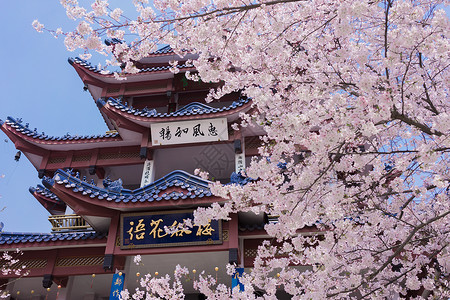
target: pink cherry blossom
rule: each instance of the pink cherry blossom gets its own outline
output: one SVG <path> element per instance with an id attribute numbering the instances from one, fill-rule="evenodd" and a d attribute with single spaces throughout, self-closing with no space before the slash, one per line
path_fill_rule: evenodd
<path id="1" fill-rule="evenodd" d="M 211 91 L 206 100 L 210 101 L 236 91 L 252 99 L 253 110 L 248 114 L 242 114 L 232 129 L 264 129 L 259 155 L 245 171 L 248 176 L 256 180 L 244 186 L 215 184 L 211 187 L 214 194 L 225 199 L 225 203 L 199 209 L 195 214 L 195 224 L 201 224 L 213 218 L 227 219 L 231 213 L 244 212 L 262 213 L 277 217 L 278 221 L 264 226 L 271 239 L 260 246 L 252 270 L 241 279 L 246 291 L 235 293 L 211 276 L 201 273 L 193 283 L 194 288 L 212 299 L 254 299 L 254 290 L 265 291 L 265 299 L 273 299 L 278 288 L 298 299 L 341 299 L 346 298 L 389 299 L 419 290 L 422 298 L 447 299 L 450 295 L 449 286 L 450 163 L 449 38 L 449 19 L 443 8 L 449 2 L 436 0 L 335 1 L 319 0 L 304 1 L 294 0 L 244 2 L 235 0 L 155 0 L 152 7 L 147 1 L 134 1 L 139 19 L 126 19 L 126 12 L 115 10 L 108 14 L 108 1 L 94 1 L 90 8 L 80 7 L 77 1 L 62 1 L 69 18 L 80 19 L 83 26 L 64 34 L 68 50 L 108 52 L 107 66 L 125 65 L 124 70 L 113 75 L 119 80 L 139 71 L 132 62 L 147 56 L 161 44 L 169 44 L 181 58 L 188 52 L 198 56 L 192 62 L 198 73 L 185 74 L 188 79 L 222 83 L 220 87 Z M 174 276 L 144 277 L 135 297 L 183 299 L 183 292 L 180 275 L 187 271 L 179 266 Z M 107 37 L 133 38 L 112 48 L 101 45 L 100 38 Z M 36 20 L 32 27 L 41 32 L 45 28 Z M 175 60 L 172 64 L 173 73 L 179 71 Z M 128 299 L 131 292 L 125 291 L 121 298 Z"/>

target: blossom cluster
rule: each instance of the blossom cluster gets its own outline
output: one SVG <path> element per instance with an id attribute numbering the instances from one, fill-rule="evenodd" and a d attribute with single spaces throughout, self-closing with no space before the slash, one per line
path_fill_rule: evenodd
<path id="1" fill-rule="evenodd" d="M 19 258 L 23 254 L 22 250 L 16 249 L 16 251 L 12 252 L 5 251 L 0 258 L 1 268 L 0 270 L 3 276 L 7 276 L 8 275 L 13 274 L 17 276 L 24 276 L 28 275 L 28 271 L 26 270 L 26 266 L 21 264 Z M 9 292 L 6 290 L 2 290 L 6 286 L 0 286 L 0 298 L 9 298 Z"/>
<path id="2" fill-rule="evenodd" d="M 214 193 L 228 200 L 223 206 L 218 204 L 197 211 L 195 223 L 214 218 L 227 218 L 229 214 L 244 211 L 277 216 L 278 221 L 264 226 L 274 242 L 261 244 L 252 272 L 244 277 L 245 293 L 232 293 L 209 277 L 203 276 L 193 286 L 212 299 L 253 298 L 255 289 L 264 291 L 266 299 L 274 298 L 278 288 L 299 299 L 354 298 L 383 299 L 409 295 L 442 299 L 450 297 L 449 282 L 450 167 L 449 20 L 443 8 L 445 1 L 401 0 L 366 1 L 288 0 L 277 1 L 263 0 L 248 2 L 233 0 L 154 0 L 153 6 L 144 1 L 134 1 L 139 17 L 134 20 L 126 18 L 122 10 L 109 8 L 107 1 L 94 1 L 90 9 L 80 7 L 76 0 L 64 0 L 63 4 L 70 18 L 80 20 L 74 32 L 64 33 L 68 50 L 96 51 L 110 55 L 109 64 L 125 66 L 118 77 L 139 71 L 133 63 L 155 51 L 158 44 L 169 44 L 182 60 L 187 51 L 199 57 L 192 62 L 198 72 L 191 74 L 190 79 L 221 83 L 220 87 L 210 92 L 207 101 L 237 91 L 252 99 L 254 108 L 249 114 L 243 114 L 233 128 L 237 130 L 249 126 L 261 127 L 266 134 L 261 137 L 260 159 L 254 159 L 246 171 L 248 177 L 258 179 L 244 186 L 218 184 L 212 187 Z M 169 287 L 170 277 L 165 280 L 146 277 L 143 287 L 162 298 L 182 296 L 177 280 Z M 107 46 L 100 42 L 100 36 L 123 39 L 129 33 L 136 39 Z M 44 28 L 36 21 L 33 25 L 39 32 Z"/>

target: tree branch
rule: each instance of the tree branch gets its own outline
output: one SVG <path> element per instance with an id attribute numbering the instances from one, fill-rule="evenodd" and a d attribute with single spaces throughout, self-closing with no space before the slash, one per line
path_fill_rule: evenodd
<path id="1" fill-rule="evenodd" d="M 248 5 L 242 6 L 228 7 L 224 7 L 219 9 L 215 9 L 211 11 L 203 13 L 196 14 L 192 14 L 188 16 L 170 19 L 153 20 L 153 22 L 158 23 L 164 23 L 177 21 L 196 18 L 199 18 L 216 14 L 217 13 L 221 13 L 218 15 L 222 16 L 238 12 L 246 11 L 261 7 L 262 5 L 269 6 L 284 3 L 300 2 L 304 2 L 306 0 L 276 0 L 267 2 Z"/>
<path id="2" fill-rule="evenodd" d="M 415 127 L 425 133 L 432 136 L 434 135 L 438 136 L 442 136 L 443 134 L 442 132 L 435 130 L 433 130 L 426 125 L 419 122 L 409 117 L 404 114 L 399 113 L 395 107 L 394 107 L 392 111 L 391 112 L 391 118 L 395 120 L 399 120 L 407 124 Z"/>

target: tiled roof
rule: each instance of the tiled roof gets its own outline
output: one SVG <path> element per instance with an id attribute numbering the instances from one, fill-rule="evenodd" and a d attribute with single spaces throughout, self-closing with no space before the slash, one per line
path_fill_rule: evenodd
<path id="1" fill-rule="evenodd" d="M 153 54 L 163 54 L 172 53 L 173 51 L 173 49 L 168 45 L 166 46 L 165 46 L 159 49 L 152 53 Z"/>
<path id="2" fill-rule="evenodd" d="M 57 196 L 48 189 L 46 188 L 41 185 L 37 185 L 37 187 L 30 187 L 29 190 L 31 194 L 37 193 L 45 197 L 58 202 L 62 202 L 59 198 L 58 196 Z"/>
<path id="3" fill-rule="evenodd" d="M 82 232 L 60 233 L 22 233 L 4 232 L 0 232 L 0 245 L 11 244 L 27 243 L 31 243 L 36 242 L 36 243 L 56 241 L 62 241 L 89 240 L 102 239 L 108 235 L 104 233 L 90 232 Z"/>
<path id="4" fill-rule="evenodd" d="M 173 49 L 169 46 L 171 45 L 167 45 L 151 53 L 150 55 L 154 55 L 172 53 L 173 51 Z M 104 43 L 108 46 L 116 44 L 122 43 L 125 41 L 115 38 L 111 38 L 113 39 L 105 39 Z"/>
<path id="5" fill-rule="evenodd" d="M 247 232 L 245 231 L 251 232 L 261 230 L 263 230 L 265 225 L 266 224 L 262 223 L 260 224 L 239 224 L 238 229 L 242 232 Z"/>
<path id="6" fill-rule="evenodd" d="M 108 39 L 110 38 L 106 39 L 105 38 L 104 43 L 108 46 L 116 44 L 120 44 L 124 42 L 125 41 L 116 38 Z"/>
<path id="7" fill-rule="evenodd" d="M 214 108 L 205 104 L 200 103 L 196 102 L 191 103 L 178 110 L 174 112 L 168 113 L 159 113 L 154 110 L 150 110 L 145 108 L 141 110 L 132 107 L 128 107 L 126 104 L 122 103 L 120 99 L 109 98 L 107 101 L 108 104 L 123 112 L 137 116 L 151 118 L 177 117 L 184 116 L 191 116 L 207 114 L 211 114 L 228 111 L 241 107 L 250 101 L 248 98 L 242 98 L 234 102 L 230 105 L 219 108 Z M 97 100 L 97 105 L 100 107 L 107 103 L 102 99 Z"/>
<path id="8" fill-rule="evenodd" d="M 17 132 L 32 138 L 44 141 L 80 141 L 93 139 L 116 138 L 120 135 L 116 132 L 112 133 L 108 133 L 101 135 L 93 135 L 79 136 L 77 135 L 73 136 L 68 133 L 61 137 L 50 136 L 45 134 L 44 132 L 38 133 L 37 129 L 31 130 L 27 122 L 24 126 L 21 119 L 15 119 L 9 116 L 5 122 L 4 122 L 12 128 Z M 3 125 L 3 121 L 0 125 Z"/>
<path id="9" fill-rule="evenodd" d="M 30 187 L 29 190 L 30 192 L 43 206 L 52 215 L 64 213 L 66 209 L 67 205 L 61 199 L 48 189 L 42 186 L 41 184 L 36 187 Z"/>
<path id="10" fill-rule="evenodd" d="M 101 188 L 84 181 L 70 173 L 62 170 L 57 170 L 53 178 L 43 178 L 44 185 L 50 188 L 55 184 L 62 185 L 76 193 L 79 193 L 86 197 L 94 198 L 98 200 L 104 200 L 108 202 L 123 203 L 130 203 L 149 202 L 165 200 L 178 200 L 200 198 L 212 196 L 211 192 L 208 186 L 211 182 L 204 180 L 199 177 L 190 174 L 184 171 L 178 170 L 174 171 L 146 186 L 134 190 L 124 189 L 116 184 L 113 187 Z M 177 187 L 182 188 L 183 192 L 171 191 L 165 192 L 168 188 Z M 113 183 L 119 182 L 119 180 Z"/>
<path id="11" fill-rule="evenodd" d="M 100 69 L 96 66 L 94 66 L 89 62 L 85 60 L 78 57 L 74 57 L 76 58 L 69 58 L 68 60 L 71 65 L 75 64 L 74 63 L 79 65 L 84 68 L 95 73 L 101 74 L 104 75 L 111 75 L 114 73 L 107 70 L 102 70 Z M 168 64 L 163 66 L 151 67 L 140 69 L 138 73 L 165 71 L 170 69 L 173 67 L 172 66 Z M 193 68 L 193 65 L 189 64 L 181 64 L 176 66 L 178 69 Z"/>

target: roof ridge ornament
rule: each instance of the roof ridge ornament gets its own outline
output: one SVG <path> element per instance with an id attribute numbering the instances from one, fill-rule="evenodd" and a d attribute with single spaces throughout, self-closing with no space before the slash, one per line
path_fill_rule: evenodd
<path id="1" fill-rule="evenodd" d="M 208 105 L 198 102 L 193 102 L 186 105 L 180 109 L 174 112 L 177 113 L 185 113 L 183 112 L 190 113 L 204 111 L 214 110 L 214 108 Z"/>
<path id="2" fill-rule="evenodd" d="M 227 111 L 241 107 L 246 104 L 251 100 L 248 98 L 241 98 L 237 101 L 233 101 L 232 104 L 218 108 L 215 108 L 200 102 L 193 102 L 189 104 L 174 112 L 168 113 L 159 113 L 154 109 L 150 110 L 147 108 L 141 109 L 137 109 L 132 107 L 128 107 L 126 102 L 124 103 L 118 98 L 109 97 L 107 101 L 102 98 L 97 100 L 97 106 L 101 108 L 107 103 L 114 107 L 114 108 L 123 112 L 137 116 L 150 118 L 159 117 L 157 118 L 172 117 L 176 117 L 196 115 L 209 114 L 217 113 Z"/>
<path id="3" fill-rule="evenodd" d="M 233 171 L 230 177 L 230 182 L 229 184 L 245 185 L 250 182 L 256 181 L 255 180 L 255 179 L 245 176 L 240 172 L 237 173 Z"/>
<path id="4" fill-rule="evenodd" d="M 108 178 L 104 180 L 105 187 L 101 188 L 90 184 L 79 179 L 60 169 L 55 172 L 54 179 L 44 178 L 43 183 L 47 188 L 52 189 L 55 184 L 64 186 L 66 188 L 71 190 L 76 193 L 80 193 L 84 196 L 101 200 L 127 203 L 159 201 L 163 199 L 167 200 L 171 200 L 208 197 L 212 196 L 209 186 L 212 182 L 208 181 L 184 171 L 180 170 L 173 171 L 161 178 L 141 188 L 133 190 L 124 189 L 122 185 L 122 179 L 112 181 Z M 187 192 L 177 192 L 166 194 L 167 189 L 174 186 L 179 187 Z M 177 184 L 180 182 L 184 184 Z"/>
<path id="5" fill-rule="evenodd" d="M 103 184 L 107 191 L 110 191 L 119 193 L 122 191 L 123 187 L 123 182 L 120 178 L 114 181 L 112 181 L 108 176 L 103 180 Z"/>

